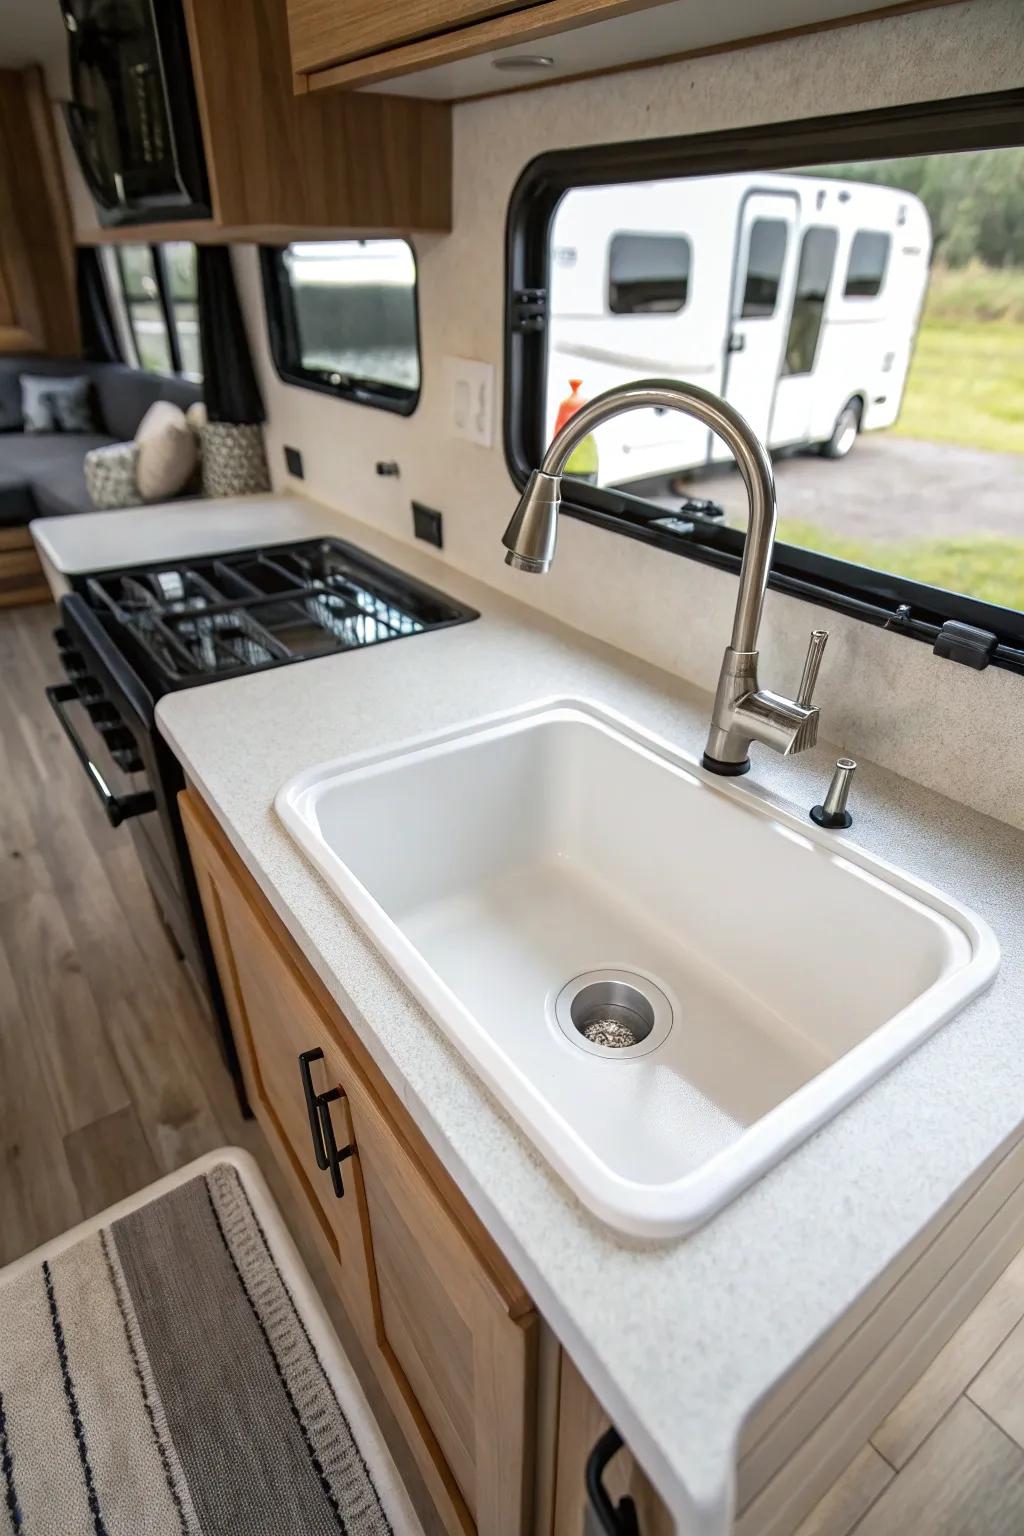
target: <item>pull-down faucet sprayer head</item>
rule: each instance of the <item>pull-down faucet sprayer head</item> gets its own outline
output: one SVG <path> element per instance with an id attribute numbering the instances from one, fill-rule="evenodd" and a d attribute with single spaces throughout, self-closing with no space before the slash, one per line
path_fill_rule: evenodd
<path id="1" fill-rule="evenodd" d="M 505 563 L 515 569 L 532 574 L 543 574 L 549 570 L 555 554 L 559 508 L 561 500 L 561 476 L 533 470 L 501 541 L 506 547 Z"/>

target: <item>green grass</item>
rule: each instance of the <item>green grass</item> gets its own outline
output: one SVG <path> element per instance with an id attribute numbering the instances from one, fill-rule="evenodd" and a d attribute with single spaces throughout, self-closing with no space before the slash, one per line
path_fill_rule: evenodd
<path id="1" fill-rule="evenodd" d="M 897 436 L 983 449 L 1024 454 L 1024 268 L 992 270 L 975 263 L 961 269 L 934 268 L 899 419 L 891 431 Z"/>
<path id="2" fill-rule="evenodd" d="M 1004 321 L 992 322 L 937 323 L 925 321 L 919 333 L 898 421 L 890 430 L 898 436 L 981 449 L 1024 454 L 1024 325 Z"/>
<path id="3" fill-rule="evenodd" d="M 1024 540 L 981 534 L 951 538 L 914 540 L 897 544 L 851 539 L 797 520 L 780 520 L 779 540 L 949 590 L 965 594 L 1016 610 L 1024 610 Z"/>

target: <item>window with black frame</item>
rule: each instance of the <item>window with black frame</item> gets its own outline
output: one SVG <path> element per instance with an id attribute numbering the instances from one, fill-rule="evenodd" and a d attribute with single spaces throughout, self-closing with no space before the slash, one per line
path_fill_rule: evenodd
<path id="1" fill-rule="evenodd" d="M 203 378 L 198 323 L 196 246 L 189 242 L 169 242 L 162 244 L 125 244 L 116 246 L 117 271 L 120 281 L 120 300 L 127 323 L 136 362 L 141 369 L 164 374 L 176 374 L 198 382 Z"/>
<path id="2" fill-rule="evenodd" d="M 1024 152 L 1020 143 L 1021 91 L 997 97 L 756 130 L 763 165 L 752 162 L 752 140 L 738 133 L 557 153 L 528 167 L 513 198 L 509 223 L 507 445 L 517 478 L 539 462 L 572 378 L 579 402 L 641 376 L 676 377 L 730 400 L 768 446 L 775 462 L 780 518 L 773 581 L 925 638 L 951 617 L 981 625 L 997 636 L 996 660 L 1024 670 Z M 596 483 L 569 491 L 569 510 L 606 525 L 727 566 L 741 554 L 747 493 L 723 443 L 685 416 L 650 410 L 621 414 L 589 439 Z"/>
<path id="3" fill-rule="evenodd" d="M 408 415 L 415 408 L 421 388 L 415 257 L 411 245 L 403 239 L 380 239 L 298 242 L 285 247 L 264 247 L 261 253 L 265 299 L 273 358 L 280 377 L 289 382 Z"/>

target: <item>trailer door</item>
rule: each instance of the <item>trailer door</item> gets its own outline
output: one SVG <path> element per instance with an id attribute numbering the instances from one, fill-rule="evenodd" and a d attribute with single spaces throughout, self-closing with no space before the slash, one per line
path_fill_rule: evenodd
<path id="1" fill-rule="evenodd" d="M 781 370 L 794 262 L 794 248 L 799 204 L 795 192 L 749 192 L 741 206 L 730 322 L 726 340 L 724 395 L 763 440 L 768 438 L 775 387 Z M 716 439 L 713 452 L 716 459 L 728 457 L 728 450 Z"/>

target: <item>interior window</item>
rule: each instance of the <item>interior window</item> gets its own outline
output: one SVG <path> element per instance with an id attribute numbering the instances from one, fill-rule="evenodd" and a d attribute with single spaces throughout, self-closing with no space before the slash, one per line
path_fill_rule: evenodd
<path id="1" fill-rule="evenodd" d="M 264 287 L 272 349 L 278 373 L 288 381 L 405 413 L 414 409 L 419 394 L 420 374 L 415 258 L 410 244 L 401 238 L 295 243 L 283 248 L 263 248 Z"/>
<path id="2" fill-rule="evenodd" d="M 612 236 L 609 249 L 608 305 L 612 314 L 647 314 L 678 313 L 685 305 L 688 292 L 692 246 L 686 237 L 680 236 L 619 233 Z"/>
<path id="3" fill-rule="evenodd" d="M 132 342 L 137 366 L 157 373 L 182 375 L 199 382 L 202 376 L 198 321 L 196 247 L 190 242 L 171 242 L 163 245 L 129 244 L 116 246 L 117 269 L 120 279 L 120 298 Z"/>
<path id="4" fill-rule="evenodd" d="M 746 277 L 740 313 L 741 318 L 770 317 L 775 312 L 787 245 L 787 225 L 781 220 L 758 218 L 752 223 L 748 249 Z"/>
<path id="5" fill-rule="evenodd" d="M 121 276 L 124 302 L 135 348 L 137 364 L 144 370 L 167 374 L 173 373 L 167 323 L 160 299 L 153 248 L 146 245 L 118 245 L 117 255 Z"/>
<path id="6" fill-rule="evenodd" d="M 852 242 L 844 290 L 844 297 L 872 298 L 878 295 L 882 287 L 889 258 L 891 238 L 888 234 L 871 231 L 858 231 Z"/>
<path id="7" fill-rule="evenodd" d="M 792 375 L 809 374 L 814 366 L 835 259 L 837 235 L 833 229 L 813 228 L 806 231 L 802 238 L 793 303 L 785 351 L 784 372 Z"/>
<path id="8" fill-rule="evenodd" d="M 199 335 L 196 246 L 187 242 L 171 242 L 162 247 L 166 267 L 168 292 L 179 353 L 179 371 L 191 380 L 202 380 L 202 366 Z"/>
<path id="9" fill-rule="evenodd" d="M 509 215 L 507 452 L 517 479 L 539 464 L 560 418 L 586 400 L 642 377 L 676 378 L 722 396 L 744 417 L 774 457 L 780 522 L 773 572 L 834 602 L 864 615 L 868 593 L 879 621 L 926 639 L 948 617 L 1014 637 L 1024 672 L 1024 532 L 1019 491 L 1024 471 L 1024 130 L 1011 102 L 977 98 L 920 111 L 869 113 L 831 129 L 827 119 L 755 131 L 554 152 L 530 164 L 516 189 Z M 723 443 L 694 420 L 673 411 L 635 410 L 603 422 L 573 458 L 566 507 L 617 531 L 725 565 L 741 552 L 748 509 L 745 486 Z M 842 145 L 846 159 L 820 162 L 825 144 Z M 961 134 L 975 146 L 987 132 L 991 147 L 955 148 Z M 645 316 L 642 325 L 624 324 L 621 315 Z M 900 155 L 901 135 L 916 153 Z"/>

